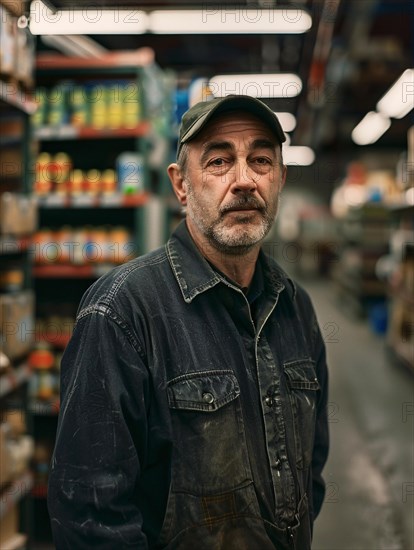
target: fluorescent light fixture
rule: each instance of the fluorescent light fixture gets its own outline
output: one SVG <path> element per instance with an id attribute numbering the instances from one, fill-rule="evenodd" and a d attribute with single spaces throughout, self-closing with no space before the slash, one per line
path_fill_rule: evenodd
<path id="1" fill-rule="evenodd" d="M 310 165 L 314 162 L 315 158 L 315 154 L 313 150 L 309 147 L 303 146 L 289 146 L 287 147 L 283 147 L 283 160 L 284 164 L 289 165 L 295 165 L 306 166 Z"/>
<path id="2" fill-rule="evenodd" d="M 288 112 L 275 112 L 276 117 L 277 116 L 284 131 L 285 132 L 290 132 L 294 130 L 296 126 L 296 119 L 294 115 Z"/>
<path id="3" fill-rule="evenodd" d="M 216 33 L 230 34 L 234 33 L 243 34 L 253 33 L 260 34 L 268 33 L 275 34 L 305 33 L 312 27 L 312 20 L 310 15 L 302 9 L 265 9 L 260 7 L 253 9 L 234 7 L 227 5 L 210 6 L 206 3 L 205 8 L 197 10 L 155 10 L 150 13 L 149 30 L 154 33 L 163 34 L 205 34 Z"/>
<path id="4" fill-rule="evenodd" d="M 285 142 L 283 143 L 283 147 L 287 148 L 291 143 L 291 139 L 290 135 L 285 132 L 284 134 L 285 136 Z"/>
<path id="5" fill-rule="evenodd" d="M 79 35 L 86 34 L 90 35 L 99 34 L 135 34 L 146 33 L 148 26 L 148 15 L 143 11 L 128 9 L 117 9 L 106 10 L 98 7 L 78 9 L 58 10 L 54 12 L 50 9 L 40 0 L 35 0 L 31 2 L 30 9 L 29 30 L 34 35 Z"/>
<path id="6" fill-rule="evenodd" d="M 296 74 L 281 73 L 279 74 L 251 74 L 229 75 L 217 75 L 210 79 L 208 85 L 210 91 L 216 97 L 224 97 L 231 94 L 240 94 L 247 95 L 259 98 L 286 98 L 298 96 L 302 89 L 302 81 Z"/>
<path id="7" fill-rule="evenodd" d="M 385 116 L 399 119 L 402 118 L 414 108 L 414 69 L 406 69 L 403 73 L 377 104 L 377 110 L 381 112 Z"/>
<path id="8" fill-rule="evenodd" d="M 158 34 L 265 34 L 295 34 L 307 32 L 312 26 L 311 16 L 303 9 L 283 9 L 249 8 L 214 6 L 191 10 L 141 10 L 118 8 L 102 9 L 98 6 L 92 7 L 52 11 L 40 0 L 32 0 L 30 7 L 29 29 L 33 35 L 107 34 L 142 34 L 150 32 Z"/>
<path id="9" fill-rule="evenodd" d="M 391 126 L 391 121 L 386 117 L 381 114 L 373 111 L 367 113 L 363 119 L 359 123 L 352 131 L 352 138 L 355 143 L 359 145 L 367 145 L 376 142 L 385 132 Z"/>

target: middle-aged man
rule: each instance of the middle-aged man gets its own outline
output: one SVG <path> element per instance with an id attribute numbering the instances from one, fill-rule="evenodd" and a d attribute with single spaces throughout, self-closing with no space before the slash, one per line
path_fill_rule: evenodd
<path id="1" fill-rule="evenodd" d="M 86 293 L 80 305 L 75 330 L 62 360 L 61 407 L 55 450 L 50 473 L 48 503 L 57 550 L 107 549 L 252 550 L 310 550 L 313 522 L 322 505 L 325 490 L 321 474 L 328 452 L 327 404 L 327 373 L 325 349 L 309 296 L 260 247 L 275 218 L 286 172 L 280 147 L 285 138 L 276 115 L 261 101 L 245 96 L 230 96 L 195 105 L 182 117 L 177 162 L 167 168 L 176 195 L 187 214 L 165 246 L 117 268 L 97 281 Z"/>

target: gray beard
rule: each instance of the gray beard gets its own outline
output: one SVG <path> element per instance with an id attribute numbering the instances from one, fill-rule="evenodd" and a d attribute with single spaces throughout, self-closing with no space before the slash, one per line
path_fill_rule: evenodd
<path id="1" fill-rule="evenodd" d="M 220 216 L 214 223 L 208 223 L 203 214 L 202 210 L 194 199 L 194 196 L 191 189 L 188 195 L 190 202 L 190 207 L 187 211 L 187 214 L 197 226 L 207 239 L 210 245 L 218 251 L 227 255 L 236 256 L 242 256 L 246 254 L 265 238 L 269 232 L 275 220 L 278 209 L 280 198 L 279 192 L 277 202 L 273 212 L 263 208 L 257 200 L 249 195 L 245 195 L 241 196 L 236 199 L 224 209 L 219 212 Z M 262 218 L 261 226 L 254 228 L 249 231 L 248 229 L 240 235 L 228 235 L 226 229 L 220 223 L 225 212 L 238 207 L 253 208 L 258 208 Z M 240 219 L 244 215 L 240 212 Z M 243 219 L 238 222 L 243 224 Z M 246 218 L 246 226 L 249 220 Z"/>

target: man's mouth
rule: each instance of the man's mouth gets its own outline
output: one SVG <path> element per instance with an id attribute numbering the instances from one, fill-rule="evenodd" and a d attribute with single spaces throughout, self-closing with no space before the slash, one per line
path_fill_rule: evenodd
<path id="1" fill-rule="evenodd" d="M 225 213 L 238 212 L 253 212 L 258 211 L 258 208 L 254 207 L 243 207 L 239 206 L 241 207 L 233 208 L 229 209 L 225 211 Z"/>
<path id="2" fill-rule="evenodd" d="M 231 203 L 224 207 L 222 211 L 223 215 L 229 212 L 256 212 L 258 211 L 263 212 L 264 208 L 258 201 L 246 200 L 248 201 L 243 201 L 234 201 L 231 205 Z"/>

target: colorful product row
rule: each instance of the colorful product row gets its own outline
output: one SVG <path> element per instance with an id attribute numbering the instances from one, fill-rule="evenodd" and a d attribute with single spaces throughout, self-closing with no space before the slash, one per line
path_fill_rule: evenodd
<path id="1" fill-rule="evenodd" d="M 70 82 L 62 82 L 51 88 L 38 88 L 35 93 L 35 99 L 38 104 L 38 108 L 32 119 L 34 127 L 71 125 L 78 127 L 93 127 L 97 129 L 110 128 L 133 128 L 141 121 L 141 110 L 140 91 L 137 82 L 131 81 L 97 81 L 81 84 Z"/>
<path id="2" fill-rule="evenodd" d="M 52 230 L 45 228 L 35 234 L 33 240 L 34 260 L 36 264 L 65 264 L 80 265 L 101 263 L 120 264 L 132 259 L 136 254 L 132 233 L 127 228 L 120 226 L 108 227 L 95 227 L 73 228 L 69 226 L 64 226 L 58 230 Z"/>
<path id="3" fill-rule="evenodd" d="M 91 195 L 108 195 L 117 192 L 128 194 L 142 192 L 144 188 L 144 161 L 141 154 L 134 152 L 124 152 L 119 155 L 116 161 L 116 171 L 112 169 L 99 170 L 95 168 L 84 170 L 73 167 L 73 161 L 67 153 L 61 152 L 54 155 L 43 152 L 38 155 L 35 165 L 35 175 L 34 190 L 37 196 L 43 196 L 52 193 L 74 196 L 85 193 Z"/>

